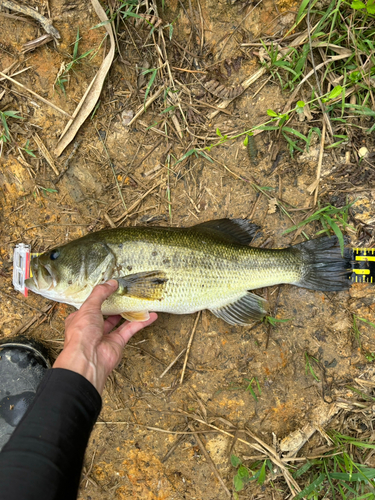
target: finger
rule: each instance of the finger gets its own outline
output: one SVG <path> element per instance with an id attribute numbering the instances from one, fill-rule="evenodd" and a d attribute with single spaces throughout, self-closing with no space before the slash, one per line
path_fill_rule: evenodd
<path id="1" fill-rule="evenodd" d="M 82 305 L 81 310 L 88 310 L 92 309 L 96 310 L 100 310 L 101 306 L 106 299 L 113 293 L 117 290 L 118 286 L 118 282 L 112 279 L 103 284 L 98 285 L 94 288 L 90 295 Z"/>
<path id="2" fill-rule="evenodd" d="M 129 322 L 125 323 L 118 328 L 107 336 L 107 339 L 111 341 L 112 340 L 118 344 L 121 337 L 122 347 L 126 346 L 125 345 L 133 335 L 142 329 L 156 321 L 157 317 L 158 317 L 156 313 L 150 313 L 150 317 L 147 321 L 139 322 Z"/>
<path id="3" fill-rule="evenodd" d="M 119 315 L 114 315 L 116 316 L 111 316 L 106 319 L 104 323 L 104 333 L 105 335 L 111 332 L 111 331 L 119 322 L 121 320 L 121 316 Z"/>

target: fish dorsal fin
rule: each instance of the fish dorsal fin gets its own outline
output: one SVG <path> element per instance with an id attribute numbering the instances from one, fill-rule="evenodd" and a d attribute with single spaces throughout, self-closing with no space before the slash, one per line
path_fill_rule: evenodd
<path id="1" fill-rule="evenodd" d="M 125 312 L 120 315 L 125 319 L 129 321 L 138 321 L 136 322 L 147 321 L 150 317 L 149 312 L 147 311 L 141 311 L 137 312 Z"/>
<path id="2" fill-rule="evenodd" d="M 165 273 L 162 271 L 152 271 L 148 272 L 141 272 L 125 276 L 117 279 L 119 286 L 116 293 L 120 295 L 141 299 L 150 300 L 162 300 L 165 287 L 168 280 Z"/>
<path id="3" fill-rule="evenodd" d="M 222 319 L 232 325 L 246 325 L 254 321 L 262 320 L 267 312 L 268 304 L 266 300 L 261 297 L 247 291 L 244 296 L 237 300 L 227 305 L 217 309 L 209 309 L 216 316 Z"/>
<path id="4" fill-rule="evenodd" d="M 209 221 L 193 226 L 193 228 L 202 231 L 206 231 L 221 237 L 229 241 L 247 246 L 253 239 L 256 232 L 259 228 L 256 224 L 252 223 L 246 219 L 238 219 L 221 219 Z"/>

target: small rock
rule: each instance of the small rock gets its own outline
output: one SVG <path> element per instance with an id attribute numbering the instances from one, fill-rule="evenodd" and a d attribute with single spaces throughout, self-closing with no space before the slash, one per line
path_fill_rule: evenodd
<path id="1" fill-rule="evenodd" d="M 121 117 L 123 126 L 128 126 L 134 116 L 134 112 L 131 110 L 125 110 L 121 113 Z"/>
<path id="2" fill-rule="evenodd" d="M 371 224 L 374 220 L 374 202 L 366 195 L 355 196 L 350 196 L 351 200 L 356 199 L 351 208 L 351 211 L 354 217 L 362 222 L 367 224 Z"/>
<path id="3" fill-rule="evenodd" d="M 365 147 L 361 147 L 358 152 L 359 157 L 361 158 L 365 158 L 369 156 L 369 150 Z"/>

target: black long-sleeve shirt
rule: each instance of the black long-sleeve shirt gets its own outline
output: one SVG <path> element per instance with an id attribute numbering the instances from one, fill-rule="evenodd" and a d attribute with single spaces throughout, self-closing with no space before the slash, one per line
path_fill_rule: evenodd
<path id="1" fill-rule="evenodd" d="M 0 498 L 8 500 L 76 500 L 85 451 L 91 431 L 101 410 L 101 397 L 92 384 L 82 376 L 72 371 L 63 369 L 49 369 L 38 388 L 35 398 L 0 454 Z"/>

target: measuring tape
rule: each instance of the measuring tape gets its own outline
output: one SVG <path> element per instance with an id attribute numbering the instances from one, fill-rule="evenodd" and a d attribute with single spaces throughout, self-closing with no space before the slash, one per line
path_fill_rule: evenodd
<path id="1" fill-rule="evenodd" d="M 348 279 L 354 283 L 375 283 L 375 248 L 353 248 L 352 267 L 352 272 Z M 15 289 L 21 292 L 24 296 L 28 296 L 28 290 L 25 284 L 25 280 L 33 275 L 30 268 L 30 262 L 31 258 L 41 254 L 37 253 L 31 253 L 31 246 L 22 243 L 15 246 L 13 257 L 13 285 Z"/>
<path id="2" fill-rule="evenodd" d="M 352 282 L 359 283 L 375 283 L 375 248 L 353 248 L 352 270 L 352 274 L 349 278 Z"/>

